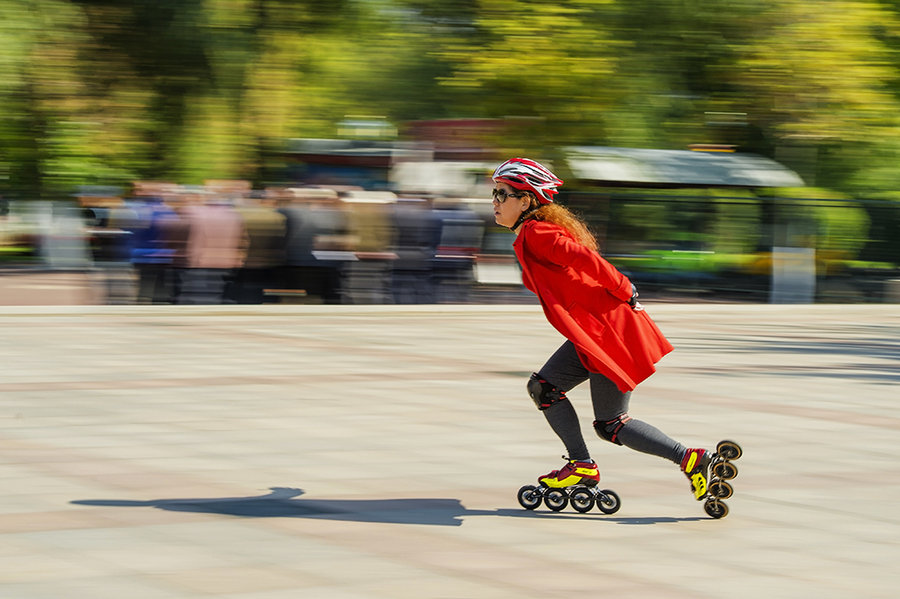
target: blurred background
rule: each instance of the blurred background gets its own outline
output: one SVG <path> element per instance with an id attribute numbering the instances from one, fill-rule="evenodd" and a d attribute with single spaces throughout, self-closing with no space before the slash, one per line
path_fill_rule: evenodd
<path id="1" fill-rule="evenodd" d="M 646 299 L 793 303 L 900 302 L 900 3 L 886 0 L 819 3 L 796 0 L 575 0 L 568 2 L 467 0 L 439 3 L 409 0 L 0 0 L 0 304 L 419 303 L 534 302 L 521 285 L 510 233 L 492 223 L 489 175 L 498 162 L 519 154 L 546 162 L 566 183 L 558 200 L 583 215 L 593 227 L 605 256 L 633 279 Z"/>

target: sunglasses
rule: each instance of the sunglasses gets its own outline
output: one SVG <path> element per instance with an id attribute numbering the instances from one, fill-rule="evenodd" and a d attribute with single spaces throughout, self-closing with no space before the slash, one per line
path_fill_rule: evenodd
<path id="1" fill-rule="evenodd" d="M 517 199 L 521 197 L 526 194 L 519 194 L 508 192 L 504 190 L 496 188 L 492 190 L 492 194 L 493 200 L 502 204 L 510 197 Z"/>

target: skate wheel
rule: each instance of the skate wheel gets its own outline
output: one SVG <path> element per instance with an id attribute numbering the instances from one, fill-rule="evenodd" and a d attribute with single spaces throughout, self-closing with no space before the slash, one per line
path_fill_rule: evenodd
<path id="1" fill-rule="evenodd" d="M 607 489 L 600 491 L 596 499 L 596 504 L 598 509 L 605 514 L 612 514 L 616 512 L 620 509 L 621 503 L 619 496 L 612 490 Z"/>
<path id="2" fill-rule="evenodd" d="M 721 480 L 711 482 L 707 490 L 711 496 L 720 499 L 726 499 L 731 497 L 734 493 L 733 488 L 728 482 Z"/>
<path id="3" fill-rule="evenodd" d="M 735 460 L 741 457 L 742 453 L 741 447 L 735 442 L 727 440 L 722 440 L 717 445 L 717 453 L 727 460 Z"/>
<path id="4" fill-rule="evenodd" d="M 727 505 L 719 499 L 715 498 L 710 498 L 704 505 L 705 512 L 711 517 L 715 519 L 720 519 L 726 516 L 729 511 Z"/>
<path id="5" fill-rule="evenodd" d="M 569 497 L 573 509 L 581 513 L 587 513 L 594 507 L 595 503 L 594 495 L 587 489 L 581 488 L 572 492 Z"/>
<path id="6" fill-rule="evenodd" d="M 712 469 L 712 473 L 714 477 L 726 480 L 731 480 L 737 477 L 738 473 L 738 469 L 733 463 L 726 461 L 714 463 Z"/>
<path id="7" fill-rule="evenodd" d="M 569 504 L 569 498 L 567 492 L 562 489 L 552 489 L 547 491 L 544 498 L 545 505 L 551 510 L 556 512 L 561 511 Z"/>
<path id="8" fill-rule="evenodd" d="M 532 485 L 525 485 L 519 489 L 517 496 L 519 504 L 524 508 L 528 510 L 534 510 L 541 504 L 542 498 L 542 494 L 538 492 L 536 487 Z"/>

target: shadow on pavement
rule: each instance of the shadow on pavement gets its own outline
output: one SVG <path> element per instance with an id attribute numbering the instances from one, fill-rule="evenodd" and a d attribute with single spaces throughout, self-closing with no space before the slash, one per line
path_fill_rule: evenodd
<path id="1" fill-rule="evenodd" d="M 450 526 L 460 526 L 464 518 L 474 516 L 494 516 L 528 518 L 574 518 L 610 522 L 629 525 L 644 525 L 661 523 L 705 520 L 710 518 L 699 517 L 679 518 L 670 517 L 626 518 L 599 515 L 537 511 L 528 511 L 520 509 L 470 510 L 464 507 L 458 499 L 427 498 L 411 499 L 343 500 L 322 500 L 298 499 L 305 492 L 298 488 L 272 487 L 267 495 L 251 497 L 160 499 L 144 501 L 99 499 L 71 501 L 76 505 L 115 507 L 151 507 L 169 511 L 220 514 L 229 516 L 257 518 L 292 517 L 364 522 Z"/>

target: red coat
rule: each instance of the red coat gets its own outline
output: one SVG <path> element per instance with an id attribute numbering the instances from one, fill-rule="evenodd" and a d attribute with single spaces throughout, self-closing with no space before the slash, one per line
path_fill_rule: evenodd
<path id="1" fill-rule="evenodd" d="M 656 371 L 654 364 L 673 349 L 643 308 L 632 309 L 627 303 L 633 293 L 630 281 L 597 253 L 578 243 L 570 233 L 560 226 L 545 222 L 527 220 L 514 243 L 515 253 L 522 267 L 524 285 L 539 297 L 543 310 L 550 324 L 575 345 L 581 361 L 590 372 L 602 373 L 613 381 L 621 391 L 630 391 Z"/>

